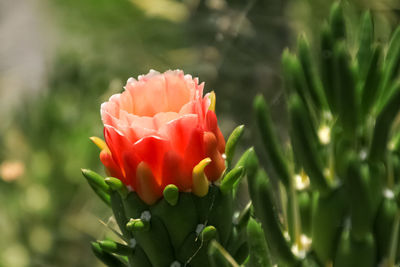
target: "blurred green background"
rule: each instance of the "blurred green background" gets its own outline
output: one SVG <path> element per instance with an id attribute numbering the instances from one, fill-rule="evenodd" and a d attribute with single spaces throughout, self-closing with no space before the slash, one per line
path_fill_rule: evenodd
<path id="1" fill-rule="evenodd" d="M 291 47 L 299 33 L 305 32 L 313 42 L 318 42 L 313 34 L 327 16 L 331 1 L 325 0 L 76 0 L 0 0 L 0 267 L 47 266 L 101 266 L 90 251 L 89 241 L 111 235 L 111 231 L 101 222 L 109 223 L 111 212 L 92 192 L 80 172 L 81 166 L 102 172 L 97 149 L 87 137 L 103 134 L 99 111 L 100 104 L 113 94 L 121 91 L 126 80 L 154 69 L 161 71 L 179 68 L 206 82 L 206 91 L 215 90 L 217 95 L 217 111 L 220 125 L 226 137 L 237 124 L 247 124 L 244 146 L 257 145 L 257 138 L 253 138 L 251 109 L 253 97 L 258 93 L 264 94 L 273 108 L 273 115 L 281 130 L 285 128 L 286 120 L 279 65 L 281 52 L 287 46 Z M 399 22 L 400 4 L 395 0 L 354 0 L 347 2 L 345 11 L 353 31 L 357 29 L 359 16 L 363 10 L 370 9 L 374 15 L 379 38 L 383 41 Z"/>

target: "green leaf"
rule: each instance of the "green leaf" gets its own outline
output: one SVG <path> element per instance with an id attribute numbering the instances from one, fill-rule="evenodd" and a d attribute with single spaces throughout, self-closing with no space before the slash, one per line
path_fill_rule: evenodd
<path id="1" fill-rule="evenodd" d="M 123 262 L 117 257 L 103 250 L 97 242 L 92 242 L 91 245 L 92 250 L 96 257 L 103 262 L 106 266 L 113 267 L 127 267 L 128 265 Z"/>
<path id="2" fill-rule="evenodd" d="M 400 109 L 400 84 L 398 81 L 392 88 L 393 94 L 378 116 L 375 125 L 373 134 L 372 141 L 369 153 L 369 158 L 374 161 L 384 161 L 386 156 L 389 133 L 394 120 Z"/>
<path id="3" fill-rule="evenodd" d="M 209 253 L 210 262 L 212 267 L 239 267 L 239 266 L 232 257 L 217 241 L 213 240 L 210 244 L 208 253 Z"/>
<path id="4" fill-rule="evenodd" d="M 248 265 L 250 267 L 271 267 L 272 265 L 270 255 L 266 241 L 264 237 L 264 233 L 260 224 L 253 219 L 250 219 L 247 227 L 247 231 L 248 237 L 250 257 Z"/>
<path id="5" fill-rule="evenodd" d="M 373 52 L 372 47 L 374 40 L 374 25 L 372 20 L 371 13 L 368 11 L 363 14 L 361 22 L 361 26 L 359 32 L 359 46 L 357 54 L 358 66 L 359 66 L 360 74 L 361 79 L 364 80 L 368 77 L 367 72 L 368 74 L 368 68 Z"/>
<path id="6" fill-rule="evenodd" d="M 223 194 L 228 194 L 226 193 L 231 192 L 234 187 L 235 184 L 241 179 L 243 175 L 245 170 L 244 167 L 240 166 L 233 169 L 225 175 L 220 185 L 220 189 Z"/>
<path id="7" fill-rule="evenodd" d="M 334 75 L 335 67 L 333 56 L 334 42 L 331 30 L 327 24 L 324 24 L 322 29 L 321 36 L 321 50 L 320 59 L 321 75 L 326 99 L 333 114 L 336 114 L 338 110 L 337 106 L 339 101 L 337 92 L 335 90 L 335 85 L 336 81 Z"/>
<path id="8" fill-rule="evenodd" d="M 133 249 L 130 247 L 126 245 L 110 240 L 102 240 L 97 242 L 100 246 L 102 250 L 111 253 L 115 253 L 121 255 L 128 255 L 132 253 L 133 253 Z"/>
<path id="9" fill-rule="evenodd" d="M 349 62 L 350 55 L 348 54 L 346 45 L 344 42 L 340 42 L 335 46 L 334 53 L 335 64 L 336 84 L 334 84 L 338 87 L 334 90 L 338 93 L 339 101 L 337 102 L 339 110 L 339 118 L 346 133 L 351 136 L 355 134 L 358 120 L 358 106 L 356 100 L 356 95 L 355 80 L 353 72 L 350 66 L 350 60 Z"/>
<path id="10" fill-rule="evenodd" d="M 338 40 L 343 39 L 346 37 L 346 30 L 342 7 L 340 1 L 337 1 L 333 3 L 333 4 L 330 11 L 329 22 L 331 27 L 332 33 L 334 38 Z"/>
<path id="11" fill-rule="evenodd" d="M 371 267 L 376 266 L 376 246 L 375 242 L 374 237 L 372 233 L 368 233 L 360 240 L 354 240 L 350 234 L 348 230 L 344 230 L 341 236 L 340 240 L 337 254 L 335 258 L 335 266 L 348 267 L 360 266 Z"/>
<path id="12" fill-rule="evenodd" d="M 338 188 L 329 194 L 324 196 L 319 194 L 314 196 L 312 224 L 312 247 L 321 263 L 324 265 L 333 260 L 337 247 L 346 209 L 346 201 L 343 188 Z"/>
<path id="13" fill-rule="evenodd" d="M 237 145 L 239 142 L 244 132 L 244 125 L 240 125 L 233 130 L 230 136 L 227 141 L 225 151 L 228 168 L 230 167 L 236 150 Z"/>
<path id="14" fill-rule="evenodd" d="M 298 42 L 298 55 L 304 77 L 306 83 L 306 87 L 312 100 L 313 104 L 317 110 L 321 110 L 327 108 L 327 104 L 324 95 L 321 82 L 315 68 L 315 66 L 312 61 L 311 50 L 308 41 L 304 35 L 300 35 Z"/>
<path id="15" fill-rule="evenodd" d="M 297 95 L 292 95 L 289 100 L 290 123 L 291 139 L 295 156 L 303 167 L 309 177 L 311 182 L 311 186 L 315 188 L 325 195 L 329 190 L 328 184 L 323 174 L 323 167 L 321 157 L 318 150 L 319 148 L 319 143 L 317 138 L 315 138 L 316 134 L 306 118 L 304 105 L 301 100 Z"/>
<path id="16" fill-rule="evenodd" d="M 278 141 L 273 125 L 270 115 L 269 109 L 264 99 L 260 94 L 255 99 L 254 104 L 254 108 L 256 113 L 257 121 L 260 132 L 263 142 L 265 148 L 275 170 L 279 178 L 286 187 L 288 187 L 290 182 L 291 176 L 289 170 L 288 165 L 284 156 L 282 152 L 283 150 Z"/>
<path id="17" fill-rule="evenodd" d="M 249 191 L 255 210 L 255 214 L 260 220 L 264 231 L 264 235 L 271 252 L 277 259 L 280 263 L 291 265 L 295 264 L 297 261 L 291 250 L 288 242 L 285 238 L 283 234 L 278 216 L 272 185 L 266 173 L 260 169 L 254 176 L 248 176 Z"/>
<path id="18" fill-rule="evenodd" d="M 367 67 L 365 80 L 362 86 L 361 107 L 362 111 L 362 118 L 364 119 L 370 110 L 374 105 L 376 103 L 376 99 L 379 94 L 380 85 L 382 74 L 381 70 L 382 48 L 379 44 L 372 49 L 372 54 L 370 60 L 366 65 Z"/>

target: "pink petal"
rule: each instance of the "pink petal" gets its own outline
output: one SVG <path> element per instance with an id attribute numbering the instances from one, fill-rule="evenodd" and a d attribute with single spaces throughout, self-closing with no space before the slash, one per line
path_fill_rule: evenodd
<path id="1" fill-rule="evenodd" d="M 153 123 L 156 130 L 157 128 L 157 130 L 161 128 L 169 122 L 178 118 L 179 118 L 179 114 L 175 112 L 160 112 L 162 113 L 157 113 L 153 118 Z"/>
<path id="2" fill-rule="evenodd" d="M 179 112 L 182 106 L 191 100 L 191 95 L 193 95 L 194 88 L 189 87 L 187 82 L 184 78 L 183 72 L 173 72 L 171 71 L 164 74 L 165 80 L 166 91 L 166 95 L 168 103 L 168 111 Z"/>
<path id="3" fill-rule="evenodd" d="M 126 90 L 133 96 L 134 114 L 140 116 L 154 116 L 156 113 L 168 111 L 168 100 L 166 94 L 166 89 L 165 80 L 163 75 L 155 75 L 148 79 L 144 78 L 140 79 L 130 84 L 126 86 Z"/>

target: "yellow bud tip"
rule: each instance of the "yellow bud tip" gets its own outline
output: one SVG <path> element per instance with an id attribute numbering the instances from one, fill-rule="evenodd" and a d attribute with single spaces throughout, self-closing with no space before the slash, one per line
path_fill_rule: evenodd
<path id="1" fill-rule="evenodd" d="M 100 150 L 107 150 L 105 151 L 109 152 L 109 149 L 105 141 L 98 137 L 94 136 L 89 138 Z"/>
<path id="2" fill-rule="evenodd" d="M 192 192 L 197 196 L 202 197 L 208 194 L 209 184 L 207 177 L 204 173 L 204 168 L 211 162 L 211 158 L 206 158 L 202 160 L 193 168 L 192 179 L 193 177 L 193 183 Z"/>
<path id="3" fill-rule="evenodd" d="M 210 110 L 214 112 L 215 112 L 216 99 L 216 95 L 214 91 L 211 91 L 209 94 L 209 98 L 211 102 L 209 107 L 209 111 Z"/>

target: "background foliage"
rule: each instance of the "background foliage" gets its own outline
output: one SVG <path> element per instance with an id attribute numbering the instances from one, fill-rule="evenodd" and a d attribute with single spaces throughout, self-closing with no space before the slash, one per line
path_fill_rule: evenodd
<path id="1" fill-rule="evenodd" d="M 97 149 L 89 142 L 89 136 L 102 134 L 99 107 L 110 95 L 120 91 L 128 77 L 146 73 L 151 68 L 161 71 L 180 68 L 206 82 L 206 91 L 215 90 L 217 94 L 219 120 L 225 136 L 238 124 L 247 124 L 247 144 L 253 144 L 251 104 L 256 92 L 262 92 L 272 107 L 272 115 L 282 130 L 286 127 L 279 63 L 281 51 L 287 46 L 292 46 L 299 32 L 304 32 L 315 41 L 313 34 L 327 15 L 331 1 L 321 0 L 284 1 L 280 0 L 119 0 L 109 1 L 105 0 L 23 1 L 0 0 L 0 204 L 0 266 L 100 266 L 90 250 L 88 241 L 110 235 L 110 231 L 100 221 L 108 222 L 110 214 L 108 210 L 93 194 L 79 172 L 82 166 L 101 172 Z M 377 23 L 379 38 L 385 39 L 398 23 L 400 6 L 393 0 L 354 0 L 346 3 L 347 19 L 357 21 L 363 9 L 371 9 Z M 353 22 L 354 30 L 359 25 Z"/>

